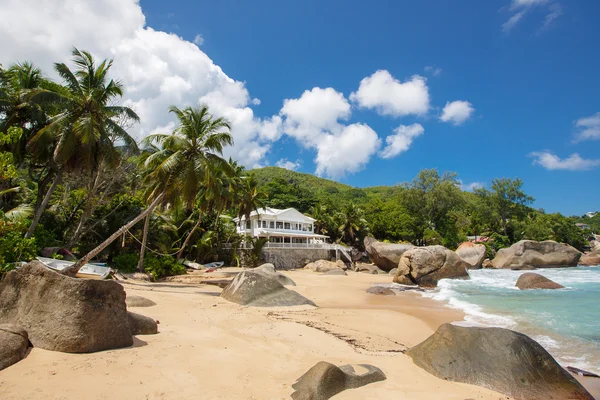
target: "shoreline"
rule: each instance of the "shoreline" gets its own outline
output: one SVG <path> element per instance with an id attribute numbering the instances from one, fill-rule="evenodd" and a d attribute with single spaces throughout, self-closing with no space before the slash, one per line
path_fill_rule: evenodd
<path id="1" fill-rule="evenodd" d="M 34 348 L 24 360 L 0 372 L 0 398 L 23 399 L 96 399 L 117 398 L 140 399 L 183 399 L 195 397 L 210 399 L 286 399 L 292 392 L 291 384 L 318 361 L 327 361 L 336 364 L 372 364 L 382 369 L 387 376 L 387 380 L 340 393 L 335 399 L 395 399 L 400 397 L 418 400 L 439 399 L 442 392 L 445 399 L 463 400 L 469 398 L 497 400 L 501 395 L 485 388 L 438 379 L 416 366 L 402 351 L 423 341 L 441 324 L 463 319 L 464 314 L 437 300 L 422 297 L 419 293 L 403 292 L 393 296 L 381 296 L 365 293 L 370 284 L 390 283 L 390 276 L 348 272 L 348 276 L 328 276 L 301 270 L 283 272 L 298 284 L 290 288 L 315 301 L 320 307 L 260 308 L 245 307 L 222 300 L 219 287 L 184 283 L 165 283 L 123 282 L 127 294 L 142 296 L 156 302 L 157 306 L 130 310 L 160 320 L 159 335 L 137 336 L 133 347 L 88 354 L 65 354 Z M 226 268 L 209 276 L 217 277 L 240 269 Z"/>

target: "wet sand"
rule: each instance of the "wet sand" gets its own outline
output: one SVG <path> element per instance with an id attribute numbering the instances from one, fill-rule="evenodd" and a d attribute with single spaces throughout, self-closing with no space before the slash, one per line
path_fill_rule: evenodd
<path id="1" fill-rule="evenodd" d="M 66 354 L 33 348 L 26 359 L 0 372 L 0 399 L 258 399 L 288 399 L 293 390 L 291 384 L 318 361 L 327 361 L 338 365 L 363 363 L 377 365 L 387 376 L 387 380 L 340 393 L 334 399 L 506 399 L 506 397 L 484 388 L 441 380 L 416 367 L 403 351 L 427 338 L 441 323 L 462 320 L 462 313 L 416 293 L 400 293 L 396 296 L 378 296 L 365 293 L 372 283 L 389 283 L 392 277 L 349 272 L 349 276 L 328 276 L 306 271 L 286 272 L 297 284 L 293 289 L 313 300 L 320 307 L 256 308 L 239 306 L 218 297 L 221 289 L 215 286 L 187 283 L 148 283 L 127 281 L 123 285 L 129 295 L 139 295 L 153 300 L 158 305 L 147 308 L 131 308 L 135 312 L 150 316 L 160 321 L 158 335 L 138 336 L 133 347 L 89 354 Z M 223 277 L 222 272 L 210 276 Z"/>

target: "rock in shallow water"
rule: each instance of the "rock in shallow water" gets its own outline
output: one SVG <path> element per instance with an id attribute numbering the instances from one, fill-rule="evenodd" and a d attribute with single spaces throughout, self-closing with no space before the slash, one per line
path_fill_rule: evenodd
<path id="1" fill-rule="evenodd" d="M 515 285 L 517 287 L 521 290 L 534 289 L 560 289 L 565 287 L 537 273 L 524 273 L 520 275 Z"/>
<path id="2" fill-rule="evenodd" d="M 321 361 L 314 366 L 297 380 L 292 386 L 295 391 L 291 396 L 293 400 L 326 400 L 345 390 L 349 389 L 358 388 L 376 382 L 385 380 L 386 376 L 380 369 L 374 366 L 365 364 L 359 364 L 356 368 L 351 365 L 345 365 L 338 367 L 330 363 Z M 359 368 L 359 372 L 355 371 Z"/>
<path id="3" fill-rule="evenodd" d="M 543 347 L 524 334 L 501 328 L 486 328 L 460 327 L 445 323 L 431 336 L 420 344 L 408 350 L 406 354 L 410 356 L 415 364 L 441 379 L 481 386 L 497 391 L 518 400 L 593 400 L 593 398 L 579 382 L 559 365 Z"/>
<path id="4" fill-rule="evenodd" d="M 499 250 L 492 262 L 493 268 L 519 269 L 528 266 L 539 268 L 576 267 L 582 254 L 570 245 L 549 240 L 540 242 L 529 240 L 521 240 L 510 247 Z"/>
<path id="5" fill-rule="evenodd" d="M 7 368 L 7 367 L 16 363 L 25 357 L 29 344 L 27 332 L 23 329 L 13 324 L 0 324 L 0 370 Z"/>
<path id="6" fill-rule="evenodd" d="M 468 264 L 459 258 L 456 253 L 442 246 L 429 246 L 411 249 L 405 252 L 400 260 L 396 274 L 393 281 L 400 284 L 415 284 L 426 287 L 435 287 L 438 281 L 445 278 L 469 278 L 467 270 Z"/>

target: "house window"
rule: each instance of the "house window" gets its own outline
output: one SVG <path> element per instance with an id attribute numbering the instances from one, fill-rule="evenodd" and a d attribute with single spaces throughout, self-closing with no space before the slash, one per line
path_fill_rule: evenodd
<path id="1" fill-rule="evenodd" d="M 290 223 L 286 222 L 284 224 L 284 229 L 289 230 L 290 228 Z"/>
<path id="2" fill-rule="evenodd" d="M 263 220 L 262 223 L 262 228 L 267 228 L 267 226 L 268 222 Z"/>
<path id="3" fill-rule="evenodd" d="M 246 222 L 246 229 L 251 229 L 251 221 L 249 220 L 247 221 Z"/>
<path id="4" fill-rule="evenodd" d="M 276 228 L 279 229 L 283 229 L 283 223 L 281 222 L 277 222 L 276 224 Z"/>
<path id="5" fill-rule="evenodd" d="M 270 229 L 274 229 L 275 227 L 275 223 L 274 221 L 270 221 L 269 223 L 269 227 Z"/>

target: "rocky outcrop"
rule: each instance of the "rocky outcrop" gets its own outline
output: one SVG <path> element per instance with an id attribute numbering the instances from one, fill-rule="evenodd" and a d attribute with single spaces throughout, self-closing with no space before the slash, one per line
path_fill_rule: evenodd
<path id="1" fill-rule="evenodd" d="M 337 269 L 344 270 L 345 266 L 343 263 L 339 264 L 340 263 L 324 260 L 318 260 L 307 264 L 304 268 L 316 272 L 322 273 Z M 344 265 L 344 267 L 341 266 Z"/>
<path id="2" fill-rule="evenodd" d="M 456 253 L 461 259 L 470 265 L 469 269 L 481 269 L 486 256 L 486 247 L 482 244 L 475 244 L 471 242 L 464 242 L 457 248 Z"/>
<path id="3" fill-rule="evenodd" d="M 381 274 L 383 275 L 388 273 L 380 269 L 377 265 L 361 263 L 359 262 L 360 263 L 356 263 L 355 270 L 357 272 L 359 272 L 371 274 Z"/>
<path id="4" fill-rule="evenodd" d="M 14 364 L 22 359 L 26 356 L 29 345 L 29 342 L 27 333 L 24 329 L 12 324 L 0 324 L 0 371 Z"/>
<path id="5" fill-rule="evenodd" d="M 405 252 L 400 260 L 396 274 L 393 281 L 400 284 L 415 284 L 426 287 L 436 287 L 438 281 L 445 278 L 468 278 L 468 274 L 467 270 L 468 264 L 462 260 L 452 251 L 442 246 L 441 245 L 414 248 Z"/>
<path id="6" fill-rule="evenodd" d="M 584 254 L 579 261 L 579 265 L 584 266 L 600 266 L 600 250 L 597 250 L 592 252 Z"/>
<path id="7" fill-rule="evenodd" d="M 291 279 L 285 275 L 276 271 L 273 264 L 268 263 L 260 266 L 254 269 L 253 271 L 259 273 L 272 277 L 284 286 L 296 286 L 295 282 Z"/>
<path id="8" fill-rule="evenodd" d="M 132 295 L 132 296 L 127 295 L 126 298 L 126 303 L 127 307 L 149 307 L 154 306 L 157 304 L 154 302 L 146 298 L 139 296 Z"/>
<path id="9" fill-rule="evenodd" d="M 47 268 L 36 260 L 17 270 L 9 271 L 0 282 L 0 323 L 11 323 L 22 327 L 27 331 L 29 339 L 34 347 L 50 350 L 73 353 L 85 353 L 131 346 L 133 341 L 129 326 L 125 300 L 126 295 L 122 286 L 115 281 L 79 279 L 65 276 Z"/>
<path id="10" fill-rule="evenodd" d="M 367 370 L 362 373 L 357 373 L 355 369 L 352 365 L 343 365 L 338 367 L 330 363 L 321 361 L 311 368 L 294 383 L 291 387 L 296 390 L 291 396 L 293 400 L 326 400 L 345 390 L 357 388 L 376 382 L 385 380 L 386 376 L 380 369 L 374 366 L 360 363 L 357 367 L 361 370 Z"/>
<path id="11" fill-rule="evenodd" d="M 532 289 L 559 289 L 565 287 L 537 273 L 524 273 L 520 275 L 515 285 L 517 287 L 521 290 Z"/>
<path id="12" fill-rule="evenodd" d="M 566 371 L 561 367 L 543 347 L 526 335 L 502 328 L 486 328 L 460 327 L 445 323 L 431 336 L 420 344 L 408 350 L 406 354 L 410 356 L 415 364 L 441 379 L 481 386 L 494 390 L 517 400 L 533 400 L 566 399 L 593 400 L 592 396 Z"/>
<path id="13" fill-rule="evenodd" d="M 493 268 L 520 269 L 527 266 L 537 268 L 570 267 L 576 266 L 582 254 L 570 245 L 549 240 L 540 242 L 529 240 L 521 240 L 508 248 L 502 249 L 497 252 L 496 256 L 492 261 Z"/>
<path id="14" fill-rule="evenodd" d="M 149 317 L 132 312 L 128 312 L 128 320 L 130 329 L 132 335 L 143 335 L 158 334 L 158 325 L 157 321 Z"/>
<path id="15" fill-rule="evenodd" d="M 381 269 L 387 272 L 397 267 L 400 259 L 405 252 L 415 247 L 413 244 L 392 244 L 380 242 L 371 237 L 366 237 L 364 241 L 365 248 L 369 257 L 369 259 Z"/>
<path id="16" fill-rule="evenodd" d="M 221 292 L 221 297 L 227 300 L 238 304 L 251 306 L 266 307 L 294 306 L 299 305 L 309 305 L 316 306 L 313 302 L 294 291 L 287 289 L 274 277 L 252 271 L 243 271 L 237 275 L 227 287 Z"/>

